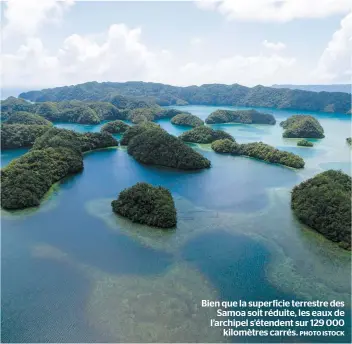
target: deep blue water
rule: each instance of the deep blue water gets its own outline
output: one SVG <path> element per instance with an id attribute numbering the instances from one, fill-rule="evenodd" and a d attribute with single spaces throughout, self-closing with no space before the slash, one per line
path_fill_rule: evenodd
<path id="1" fill-rule="evenodd" d="M 212 161 L 212 169 L 196 172 L 184 172 L 141 165 L 128 155 L 124 149 L 109 149 L 85 154 L 83 172 L 60 182 L 38 209 L 13 213 L 2 212 L 2 340 L 6 342 L 90 342 L 177 341 L 216 342 L 223 339 L 217 329 L 209 329 L 209 316 L 203 308 L 192 308 L 200 303 L 200 298 L 238 300 L 305 299 L 344 300 L 350 308 L 350 255 L 312 231 L 301 226 L 292 215 L 289 203 L 290 189 L 301 181 L 328 168 L 350 170 L 350 150 L 344 139 L 351 135 L 351 119 L 345 115 L 316 114 L 325 130 L 326 138 L 316 141 L 313 148 L 296 147 L 296 140 L 282 138 L 282 130 L 279 126 L 221 125 L 214 126 L 233 134 L 238 142 L 262 141 L 302 156 L 306 162 L 305 170 L 299 171 L 246 158 L 214 154 L 207 146 L 192 146 Z M 121 190 L 139 181 L 144 181 L 169 188 L 175 199 L 178 212 L 178 227 L 173 231 L 156 230 L 133 224 L 112 214 L 110 203 Z M 204 119 L 215 107 L 190 106 L 182 108 Z M 74 124 L 58 124 L 64 127 L 82 132 L 99 131 L 101 126 L 86 126 Z M 174 126 L 167 120 L 160 120 L 160 125 L 174 135 L 178 135 L 189 128 Z M 2 166 L 25 152 L 26 150 L 2 151 Z M 288 342 L 314 342 L 311 338 L 285 338 L 257 340 Z M 293 112 L 265 109 L 274 114 L 278 122 L 290 116 Z M 326 337 L 314 341 L 331 342 L 336 339 Z M 250 341 L 250 339 L 231 338 L 232 341 Z"/>

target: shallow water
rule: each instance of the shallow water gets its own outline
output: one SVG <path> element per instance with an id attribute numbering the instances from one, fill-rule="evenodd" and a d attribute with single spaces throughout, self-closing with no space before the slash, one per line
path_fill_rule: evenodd
<path id="1" fill-rule="evenodd" d="M 202 299 L 300 299 L 343 300 L 350 306 L 350 254 L 297 222 L 290 210 L 290 189 L 301 181 L 329 168 L 340 169 L 350 173 L 350 149 L 344 138 L 351 136 L 351 120 L 347 115 L 315 114 L 324 127 L 326 136 L 323 140 L 314 140 L 314 148 L 296 147 L 297 139 L 282 139 L 282 127 L 261 125 L 213 125 L 232 134 L 238 142 L 262 141 L 302 156 L 306 162 L 305 170 L 295 170 L 246 158 L 214 154 L 208 145 L 192 145 L 212 161 L 212 169 L 196 172 L 183 172 L 141 165 L 128 155 L 125 149 L 108 149 L 85 154 L 83 172 L 59 182 L 39 208 L 15 213 L 2 212 L 2 339 L 6 342 L 154 342 L 213 342 L 226 341 L 219 330 L 208 326 L 215 311 L 199 307 Z M 174 196 L 178 213 L 178 225 L 175 230 L 165 231 L 134 224 L 112 213 L 110 203 L 122 189 L 130 186 L 139 181 L 144 181 L 169 188 Z M 202 106 L 181 107 L 204 119 L 217 108 Z M 74 124 L 56 125 L 82 132 L 99 131 L 101 126 L 86 126 Z M 160 120 L 160 125 L 174 135 L 178 135 L 189 128 L 174 126 L 167 120 Z M 2 166 L 22 154 L 24 150 L 2 152 Z M 278 123 L 294 112 L 265 109 L 274 114 Z M 250 338 L 229 338 L 233 341 L 250 342 Z M 268 341 L 289 342 L 289 337 L 273 340 L 260 338 Z M 321 338 L 316 342 L 331 342 L 333 337 Z M 307 342 L 307 338 L 303 339 L 294 338 L 296 342 Z"/>

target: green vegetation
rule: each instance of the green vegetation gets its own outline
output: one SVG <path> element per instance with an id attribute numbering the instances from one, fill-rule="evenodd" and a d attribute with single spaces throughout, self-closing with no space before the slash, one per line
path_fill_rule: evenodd
<path id="1" fill-rule="evenodd" d="M 160 128 L 160 126 L 152 122 L 144 122 L 139 124 L 128 128 L 128 129 L 124 134 L 120 142 L 121 145 L 128 145 L 131 139 L 136 136 L 142 133 L 147 130 L 151 129 Z"/>
<path id="2" fill-rule="evenodd" d="M 276 121 L 273 115 L 269 114 L 261 113 L 255 110 L 238 110 L 234 111 L 226 110 L 217 110 L 211 114 L 206 118 L 206 123 L 210 124 L 221 123 L 233 123 L 256 124 L 266 124 L 275 125 Z"/>
<path id="3" fill-rule="evenodd" d="M 294 187 L 292 191 L 291 202 L 292 209 L 299 220 L 303 223 L 319 232 L 327 238 L 340 244 L 340 246 L 346 249 L 351 249 L 351 177 L 345 174 L 341 171 L 328 170 L 309 179 Z"/>
<path id="4" fill-rule="evenodd" d="M 111 205 L 114 212 L 127 218 L 135 222 L 152 226 L 164 228 L 170 228 L 175 226 L 177 221 L 175 205 L 170 191 L 163 187 L 159 186 L 155 187 L 146 183 L 137 183 L 137 184 L 129 188 L 123 190 L 119 195 L 117 200 L 112 201 Z"/>
<path id="5" fill-rule="evenodd" d="M 221 130 L 215 130 L 207 126 L 200 126 L 185 132 L 181 134 L 179 138 L 184 141 L 188 142 L 199 143 L 207 144 L 220 139 L 228 139 L 234 141 L 234 138 L 229 134 Z"/>
<path id="6" fill-rule="evenodd" d="M 122 121 L 120 120 L 114 120 L 116 121 L 109 122 L 103 125 L 101 129 L 101 132 L 104 132 L 112 134 L 116 134 L 123 133 L 130 128 L 130 126 Z"/>
<path id="7" fill-rule="evenodd" d="M 26 100 L 14 97 L 11 96 L 6 99 L 1 101 L 1 116 L 2 120 L 6 120 L 8 116 L 14 112 L 22 111 L 31 113 L 34 112 L 35 106 L 27 101 Z"/>
<path id="8" fill-rule="evenodd" d="M 346 138 L 346 142 L 350 145 L 352 144 L 352 138 L 350 137 L 348 138 Z"/>
<path id="9" fill-rule="evenodd" d="M 34 125 L 52 125 L 52 123 L 44 118 L 40 116 L 35 114 L 22 111 L 18 111 L 20 112 L 15 112 L 9 115 L 6 121 L 7 124 L 15 124 Z"/>
<path id="10" fill-rule="evenodd" d="M 162 111 L 162 107 L 156 106 L 154 107 L 138 108 L 131 110 L 129 117 L 130 120 L 134 123 L 140 123 L 146 121 L 153 121 L 157 113 Z"/>
<path id="11" fill-rule="evenodd" d="M 312 147 L 313 147 L 313 143 L 308 141 L 304 139 L 302 139 L 297 142 L 297 146 Z"/>
<path id="12" fill-rule="evenodd" d="M 241 155 L 251 157 L 272 163 L 279 164 L 290 167 L 297 168 L 303 168 L 305 164 L 303 159 L 299 156 L 289 152 L 279 150 L 269 145 L 265 144 L 261 142 L 257 142 L 245 144 L 239 144 L 230 140 L 227 139 L 223 140 L 214 141 L 211 146 L 214 151 L 218 153 L 226 153 L 234 155 Z"/>
<path id="13" fill-rule="evenodd" d="M 82 152 L 109 147 L 116 146 L 118 145 L 118 141 L 109 133 L 78 133 L 74 131 L 65 129 L 60 129 L 54 127 L 47 131 L 40 137 L 36 140 L 33 146 L 33 150 L 44 149 L 50 147 L 64 147 L 68 148 Z"/>
<path id="14" fill-rule="evenodd" d="M 186 113 L 180 113 L 182 114 L 178 114 L 172 118 L 171 123 L 178 125 L 185 126 L 196 127 L 204 125 L 204 122 L 198 117 L 194 115 Z"/>
<path id="15" fill-rule="evenodd" d="M 201 169 L 210 167 L 210 161 L 187 145 L 178 138 L 171 135 L 159 127 L 146 127 L 142 124 L 141 133 L 135 135 L 129 140 L 128 147 L 128 153 L 134 157 L 138 161 L 150 165 L 156 165 L 186 170 Z"/>
<path id="16" fill-rule="evenodd" d="M 118 143 L 109 133 L 88 133 L 82 134 L 68 130 L 45 126 L 46 132 L 35 140 L 33 147 L 30 151 L 19 158 L 14 160 L 6 167 L 2 171 L 2 207 L 6 209 L 20 209 L 39 205 L 41 199 L 51 186 L 52 184 L 69 175 L 83 170 L 83 157 L 82 152 L 117 145 Z M 12 126 L 20 127 L 18 125 L 4 125 L 5 129 Z M 35 126 L 27 125 L 20 126 L 30 128 Z"/>
<path id="17" fill-rule="evenodd" d="M 27 147 L 31 147 L 36 139 L 44 134 L 51 127 L 44 125 L 35 125 L 13 124 L 7 124 L 5 123 L 1 125 L 1 150 Z"/>
<path id="18" fill-rule="evenodd" d="M 1 203 L 3 208 L 8 209 L 21 209 L 29 207 L 38 206 L 43 196 L 50 188 L 53 184 L 68 175 L 79 172 L 83 169 L 83 162 L 82 155 L 76 151 L 66 148 L 59 147 L 55 148 L 49 148 L 41 150 L 32 150 L 19 158 L 14 160 L 6 167 L 1 170 Z"/>
<path id="19" fill-rule="evenodd" d="M 280 124 L 285 130 L 282 137 L 289 138 L 324 138 L 324 129 L 320 124 L 317 119 L 312 116 L 308 115 L 293 115 L 286 120 L 281 122 Z"/>
<path id="20" fill-rule="evenodd" d="M 315 92 L 292 89 L 281 89 L 259 85 L 251 88 L 239 85 L 207 84 L 200 86 L 177 87 L 158 83 L 130 82 L 121 83 L 115 82 L 90 82 L 82 84 L 48 89 L 40 91 L 33 91 L 20 94 L 21 98 L 27 99 L 35 102 L 73 100 L 92 101 L 109 101 L 117 107 L 123 109 L 142 108 L 154 103 L 161 105 L 184 105 L 188 104 L 199 105 L 235 106 L 260 107 L 325 112 L 348 113 L 351 109 L 351 99 L 349 93 L 331 92 Z"/>

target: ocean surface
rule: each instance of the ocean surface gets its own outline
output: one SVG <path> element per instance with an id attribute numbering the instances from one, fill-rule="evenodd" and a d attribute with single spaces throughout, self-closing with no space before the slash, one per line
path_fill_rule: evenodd
<path id="1" fill-rule="evenodd" d="M 298 337 L 254 338 L 222 337 L 222 329 L 209 327 L 210 318 L 216 318 L 215 309 L 201 308 L 201 300 L 338 300 L 346 302 L 346 312 L 350 309 L 351 285 L 350 280 L 351 254 L 298 222 L 290 210 L 290 192 L 293 186 L 327 169 L 340 169 L 351 175 L 350 149 L 345 139 L 351 136 L 351 117 L 346 115 L 314 113 L 324 128 L 326 138 L 314 141 L 314 148 L 296 147 L 297 139 L 283 139 L 279 122 L 296 113 L 292 111 L 258 109 L 275 115 L 277 122 L 276 126 L 262 125 L 224 124 L 211 126 L 231 133 L 239 143 L 260 141 L 302 156 L 306 162 L 304 170 L 296 170 L 247 158 L 215 154 L 208 145 L 192 145 L 212 162 L 212 169 L 196 172 L 183 172 L 138 164 L 122 147 L 87 153 L 84 157 L 84 171 L 53 186 L 40 207 L 16 212 L 2 211 L 1 242 L 1 290 L 2 342 L 281 342 L 342 342 L 340 337 Z M 141 181 L 169 188 L 175 200 L 178 216 L 177 229 L 162 230 L 135 224 L 112 213 L 110 204 L 123 189 Z M 219 107 L 203 106 L 185 106 L 180 108 L 204 119 Z M 58 123 L 58 127 L 76 130 L 80 132 L 99 131 L 101 126 Z M 28 150 L 21 149 L 1 152 L 2 167 Z M 189 129 L 171 124 L 170 120 L 160 120 L 159 124 L 170 133 L 177 135 Z M 349 342 L 351 319 L 348 312 L 345 327 L 345 343 Z"/>

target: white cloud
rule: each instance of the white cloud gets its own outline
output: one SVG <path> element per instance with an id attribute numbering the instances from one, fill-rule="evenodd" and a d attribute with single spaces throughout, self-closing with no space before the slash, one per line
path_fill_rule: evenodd
<path id="1" fill-rule="evenodd" d="M 199 37 L 195 37 L 191 39 L 190 42 L 191 46 L 196 47 L 198 47 L 203 43 L 203 39 Z"/>
<path id="2" fill-rule="evenodd" d="M 104 34 L 85 36 L 74 34 L 65 39 L 61 48 L 54 55 L 48 52 L 39 38 L 29 38 L 14 54 L 2 54 L 2 80 L 5 87 L 25 86 L 34 88 L 47 86 L 75 84 L 93 80 L 100 81 L 116 81 L 139 80 L 160 82 L 183 85 L 209 83 L 219 83 L 268 84 L 287 81 L 286 77 L 294 75 L 292 67 L 296 66 L 296 59 L 283 57 L 276 54 L 249 56 L 236 55 L 222 58 L 215 62 L 203 63 L 192 62 L 184 64 L 168 50 L 152 51 L 142 42 L 140 28 L 130 28 L 123 24 L 114 24 Z"/>
<path id="3" fill-rule="evenodd" d="M 58 22 L 61 18 L 64 11 L 71 6 L 75 2 L 72 0 L 63 0 L 59 1 L 53 0 L 8 0 L 6 4 L 6 9 L 4 13 L 4 16 L 7 22 L 3 31 L 4 38 L 6 38 L 13 34 L 18 34 L 27 36 L 31 36 L 35 35 L 45 22 Z"/>
<path id="4" fill-rule="evenodd" d="M 335 32 L 319 60 L 317 68 L 313 73 L 313 75 L 322 81 L 328 82 L 338 80 L 344 80 L 349 83 L 352 72 L 351 62 L 352 42 L 352 12 L 341 20 L 340 28 Z"/>
<path id="5" fill-rule="evenodd" d="M 262 43 L 262 44 L 265 48 L 270 49 L 276 51 L 284 50 L 286 47 L 286 45 L 284 43 L 280 42 L 271 42 L 267 40 L 264 40 Z"/>
<path id="6" fill-rule="evenodd" d="M 300 18 L 322 18 L 337 14 L 346 14 L 351 8 L 351 4 L 350 0 L 245 0 L 199 0 L 195 3 L 199 8 L 207 10 L 216 10 L 225 16 L 229 19 L 236 19 L 248 21 L 263 21 L 286 22 Z"/>

